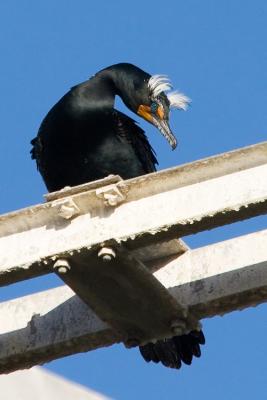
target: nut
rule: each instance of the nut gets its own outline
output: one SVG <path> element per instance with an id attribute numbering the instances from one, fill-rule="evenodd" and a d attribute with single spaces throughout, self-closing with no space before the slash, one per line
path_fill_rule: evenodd
<path id="1" fill-rule="evenodd" d="M 66 274 L 71 268 L 69 263 L 68 260 L 64 259 L 58 259 L 55 263 L 53 267 L 56 271 L 57 273 L 62 274 Z"/>
<path id="2" fill-rule="evenodd" d="M 186 330 L 186 323 L 182 320 L 178 320 L 178 319 L 171 322 L 171 329 L 174 334 L 179 336 L 180 335 L 184 334 Z"/>
<path id="3" fill-rule="evenodd" d="M 61 218 L 63 218 L 67 220 L 69 220 L 79 215 L 80 213 L 80 209 L 72 199 L 64 199 L 63 201 L 61 200 L 55 202 L 52 206 L 53 207 L 57 208 L 58 214 Z"/>
<path id="4" fill-rule="evenodd" d="M 98 253 L 98 257 L 100 257 L 101 258 L 103 262 L 109 262 L 116 258 L 116 254 L 115 252 L 112 248 L 104 247 L 103 248 L 102 247 Z"/>

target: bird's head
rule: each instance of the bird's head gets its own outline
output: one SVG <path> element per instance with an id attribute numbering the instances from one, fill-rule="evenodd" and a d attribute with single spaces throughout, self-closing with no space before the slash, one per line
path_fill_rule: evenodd
<path id="1" fill-rule="evenodd" d="M 165 91 L 169 91 L 172 87 L 168 77 L 161 75 L 152 75 L 146 82 L 145 94 L 143 89 L 142 91 L 143 95 L 141 100 L 139 96 L 139 104 L 137 107 L 136 113 L 144 119 L 154 125 L 162 134 L 167 140 L 173 149 L 175 149 L 177 145 L 177 140 L 170 128 L 169 123 L 169 114 L 171 108 L 186 110 L 190 102 L 189 98 L 183 94 L 177 91 L 170 92 L 166 94 Z"/>
<path id="2" fill-rule="evenodd" d="M 114 95 L 119 95 L 129 109 L 140 116 L 147 121 L 154 125 L 163 135 L 167 139 L 173 150 L 177 146 L 177 141 L 169 126 L 169 114 L 171 108 L 186 110 L 190 102 L 189 98 L 183 94 L 177 91 L 170 91 L 172 88 L 170 81 L 165 75 L 151 75 L 132 64 L 126 63 L 120 63 L 109 67 L 99 73 L 99 76 L 105 74 L 113 86 Z"/>

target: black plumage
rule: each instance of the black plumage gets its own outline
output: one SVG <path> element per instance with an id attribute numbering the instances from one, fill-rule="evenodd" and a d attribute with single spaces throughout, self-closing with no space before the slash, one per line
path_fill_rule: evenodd
<path id="1" fill-rule="evenodd" d="M 126 179 L 154 171 L 157 163 L 154 153 L 142 129 L 129 117 L 114 109 L 115 94 L 121 95 L 121 91 L 129 95 L 122 97 L 127 105 L 136 111 L 138 107 L 136 102 L 130 97 L 130 93 L 140 92 L 144 91 L 145 82 L 138 80 L 134 81 L 137 68 L 127 64 L 120 64 L 101 71 L 89 80 L 74 87 L 54 105 L 42 122 L 37 137 L 33 141 L 32 157 L 36 159 L 38 168 L 49 191 L 59 190 L 66 186 L 73 186 L 105 177 L 110 174 L 117 174 Z M 149 75 L 144 73 L 148 81 Z"/>
<path id="2" fill-rule="evenodd" d="M 174 149 L 176 145 L 176 140 L 170 129 L 168 121 L 170 107 L 185 109 L 190 99 L 180 93 L 164 94 L 170 87 L 168 80 L 163 76 L 156 75 L 152 76 L 131 64 L 121 63 L 104 69 L 88 80 L 74 87 L 55 104 L 44 119 L 39 129 L 37 137 L 32 140 L 32 158 L 36 160 L 37 166 L 49 191 L 56 191 L 68 186 L 74 186 L 106 177 L 111 174 L 117 174 L 126 179 L 134 177 L 155 171 L 157 162 L 154 152 L 143 130 L 129 117 L 114 108 L 115 95 L 119 95 L 129 109 L 157 127 Z M 187 335 L 159 341 L 154 344 L 150 343 L 140 348 L 140 352 L 146 361 L 160 362 L 167 367 L 180 368 L 182 362 L 190 364 L 193 356 L 200 357 L 200 344 L 204 344 L 204 337 L 202 332 L 194 331 Z"/>

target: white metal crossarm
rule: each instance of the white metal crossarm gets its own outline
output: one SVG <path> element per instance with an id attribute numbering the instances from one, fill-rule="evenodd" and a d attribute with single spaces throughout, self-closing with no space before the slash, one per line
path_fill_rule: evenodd
<path id="1" fill-rule="evenodd" d="M 124 243 L 129 250 L 136 249 L 204 230 L 247 218 L 267 212 L 267 142 L 259 144 L 181 166 L 118 183 L 116 187 L 126 196 L 116 207 L 108 206 L 104 203 L 112 198 L 112 187 L 105 186 L 99 193 L 99 182 L 97 188 L 84 191 L 69 189 L 64 191 L 65 198 L 58 198 L 50 202 L 1 216 L 0 221 L 0 284 L 4 285 L 12 282 L 50 272 L 52 263 L 60 256 L 81 251 L 91 251 L 105 243 Z M 183 251 L 183 243 L 180 250 L 176 253 Z"/>
<path id="2" fill-rule="evenodd" d="M 68 354 L 91 349 L 121 341 L 131 346 L 195 329 L 198 319 L 219 314 L 262 302 L 267 299 L 266 259 L 266 231 L 192 251 L 181 241 L 175 238 L 266 213 L 267 209 L 267 142 L 170 169 L 124 181 L 119 176 L 111 176 L 101 180 L 47 195 L 47 203 L 4 215 L 0 217 L 0 286 L 43 274 L 56 271 L 63 279 L 109 326 L 105 324 L 66 287 L 5 303 L 0 306 L 0 373 L 23 368 Z M 136 313 L 136 305 L 142 298 L 142 307 Z M 109 267 L 104 265 L 107 260 L 111 261 Z"/>
<path id="3" fill-rule="evenodd" d="M 16 369 L 25 368 L 66 355 L 108 346 L 121 340 L 120 336 L 113 331 L 94 314 L 66 285 L 58 288 L 17 299 L 0 304 L 0 372 L 9 372 Z M 154 274 L 159 280 L 180 303 L 187 307 L 200 319 L 217 315 L 255 305 L 267 301 L 267 230 L 240 237 L 194 250 L 190 250 L 181 256 L 165 264 L 163 268 Z"/>

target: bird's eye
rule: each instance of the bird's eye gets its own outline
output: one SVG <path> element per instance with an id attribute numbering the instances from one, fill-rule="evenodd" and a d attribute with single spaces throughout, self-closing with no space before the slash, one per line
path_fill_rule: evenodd
<path id="1" fill-rule="evenodd" d="M 151 114 L 155 114 L 154 115 L 162 120 L 164 119 L 165 114 L 164 109 L 162 105 L 155 102 L 152 102 L 150 107 L 151 113 Z"/>
<path id="2" fill-rule="evenodd" d="M 155 114 L 156 113 L 158 108 L 158 104 L 154 102 L 152 102 L 151 105 L 151 112 Z"/>

